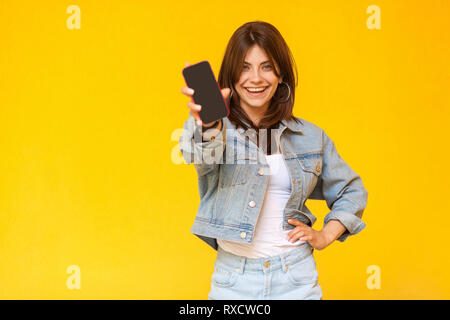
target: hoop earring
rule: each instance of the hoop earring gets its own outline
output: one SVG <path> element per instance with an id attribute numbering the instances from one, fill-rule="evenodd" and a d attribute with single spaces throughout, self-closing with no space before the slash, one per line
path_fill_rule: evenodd
<path id="1" fill-rule="evenodd" d="M 288 102 L 290 98 L 291 92 L 291 90 L 289 84 L 286 82 L 282 82 L 279 84 L 285 84 L 287 86 L 288 90 L 289 91 L 288 96 L 285 100 L 279 102 L 283 103 Z"/>

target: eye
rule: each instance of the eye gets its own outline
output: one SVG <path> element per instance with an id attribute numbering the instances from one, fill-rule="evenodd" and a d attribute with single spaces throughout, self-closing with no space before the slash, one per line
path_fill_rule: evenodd
<path id="1" fill-rule="evenodd" d="M 262 67 L 265 68 L 267 70 L 271 70 L 272 68 L 272 66 L 270 65 L 266 65 Z M 244 70 L 250 68 L 246 65 L 244 65 L 243 68 Z"/>

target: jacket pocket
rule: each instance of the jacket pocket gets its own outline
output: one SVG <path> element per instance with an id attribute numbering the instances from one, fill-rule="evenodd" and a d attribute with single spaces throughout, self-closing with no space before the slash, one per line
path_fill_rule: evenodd
<path id="1" fill-rule="evenodd" d="M 248 164 L 242 163 L 235 163 L 231 164 L 221 164 L 220 167 L 219 183 L 220 187 L 227 187 L 244 184 L 248 181 L 249 176 L 251 168 Z"/>
<path id="2" fill-rule="evenodd" d="M 297 160 L 298 159 L 300 164 L 303 171 L 312 173 L 318 176 L 321 174 L 322 168 L 322 154 L 320 153 L 310 153 L 312 154 L 298 156 Z"/>
<path id="3" fill-rule="evenodd" d="M 287 275 L 292 285 L 297 286 L 314 283 L 318 281 L 318 273 L 316 268 L 316 264 L 312 253 L 310 255 L 295 263 L 288 266 Z"/>
<path id="4" fill-rule="evenodd" d="M 297 159 L 298 161 L 302 177 L 302 193 L 304 198 L 307 199 L 308 197 L 314 189 L 317 183 L 322 171 L 323 159 L 323 154 L 319 152 L 315 152 L 302 155 L 298 155 Z"/>

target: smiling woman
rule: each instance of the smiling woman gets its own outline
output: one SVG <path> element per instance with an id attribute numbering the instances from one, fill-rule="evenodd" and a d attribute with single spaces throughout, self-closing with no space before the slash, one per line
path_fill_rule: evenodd
<path id="1" fill-rule="evenodd" d="M 230 114 L 228 118 L 235 124 L 245 130 L 252 128 L 257 131 L 261 128 L 274 129 L 282 119 L 297 121 L 292 115 L 295 97 L 294 89 L 297 85 L 297 72 L 292 54 L 278 30 L 270 24 L 263 22 L 252 22 L 245 24 L 235 31 L 227 46 L 218 78 L 219 85 L 223 88 L 231 88 L 230 101 Z M 271 150 L 271 138 L 263 143 Z M 256 138 L 259 144 L 259 134 Z"/>
<path id="2" fill-rule="evenodd" d="M 278 30 L 268 23 L 260 22 L 254 22 L 245 24 L 235 31 L 230 40 L 226 49 L 218 78 L 219 85 L 223 88 L 231 88 L 232 92 L 230 102 L 231 113 L 229 119 L 245 129 L 250 128 L 245 122 L 256 129 L 257 127 L 268 128 L 282 120 L 291 118 L 295 97 L 294 89 L 297 85 L 297 71 L 295 67 L 295 62 L 289 48 Z M 254 114 L 258 119 L 257 124 L 252 126 L 250 119 Z M 255 89 L 265 89 L 261 92 L 253 93 Z M 272 104 L 269 111 L 269 104 Z"/>
<path id="3" fill-rule="evenodd" d="M 248 51 L 246 59 L 254 62 L 254 66 L 245 60 L 241 77 L 235 86 L 239 95 L 244 95 L 242 88 L 246 89 L 248 96 L 261 98 L 262 99 L 246 101 L 246 99 L 242 99 L 241 103 L 246 111 L 261 114 L 265 113 L 268 108 L 270 101 L 277 88 L 278 83 L 281 82 L 274 73 L 269 60 L 259 63 L 258 61 L 262 59 L 266 59 L 266 54 L 259 46 L 255 45 Z"/>
<path id="4" fill-rule="evenodd" d="M 361 219 L 367 200 L 367 192 L 360 177 L 347 165 L 337 151 L 333 142 L 322 129 L 310 122 L 293 116 L 296 81 L 294 62 L 289 49 L 281 35 L 275 27 L 265 22 L 257 21 L 245 24 L 236 30 L 229 41 L 218 77 L 220 87 L 228 91 L 222 95 L 229 100 L 230 115 L 222 119 L 223 127 L 216 129 L 222 132 L 213 140 L 196 142 L 193 137 L 194 123 L 192 116 L 185 124 L 183 135 L 180 139 L 180 149 L 188 164 L 197 150 L 213 151 L 219 162 L 204 162 L 195 164 L 201 201 L 191 232 L 218 251 L 211 282 L 210 299 L 322 299 L 322 293 L 313 253 L 315 249 L 322 250 L 336 240 L 343 241 L 348 237 L 361 231 L 365 226 Z M 311 228 L 317 219 L 304 204 L 308 198 L 325 200 L 331 211 L 325 216 L 323 229 L 319 230 Z M 226 163 L 221 162 L 224 151 L 227 159 Z M 260 143 L 267 138 L 267 143 Z M 240 150 L 237 154 L 232 151 Z"/>

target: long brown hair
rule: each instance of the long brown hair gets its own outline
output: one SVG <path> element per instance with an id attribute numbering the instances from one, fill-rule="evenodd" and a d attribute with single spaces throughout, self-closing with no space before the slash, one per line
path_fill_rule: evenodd
<path id="1" fill-rule="evenodd" d="M 229 40 L 222 62 L 219 74 L 218 81 L 221 88 L 230 88 L 232 91 L 232 97 L 229 101 L 230 113 L 228 117 L 230 121 L 238 127 L 242 127 L 246 130 L 253 127 L 257 132 L 261 128 L 277 128 L 280 121 L 284 119 L 288 120 L 292 119 L 297 121 L 292 113 L 295 99 L 295 88 L 297 85 L 298 75 L 294 59 L 288 46 L 279 31 L 272 25 L 266 22 L 258 21 L 246 23 L 237 29 Z M 279 84 L 275 93 L 271 100 L 269 107 L 265 114 L 257 126 L 254 125 L 240 105 L 239 97 L 233 85 L 239 80 L 244 63 L 245 56 L 248 50 L 255 44 L 265 51 L 269 59 L 273 66 L 277 65 L 280 72 L 279 74 L 275 67 L 273 69 L 277 77 L 283 77 L 283 82 L 286 82 L 290 88 L 290 95 L 286 84 Z M 250 127 L 245 124 L 246 121 Z"/>

